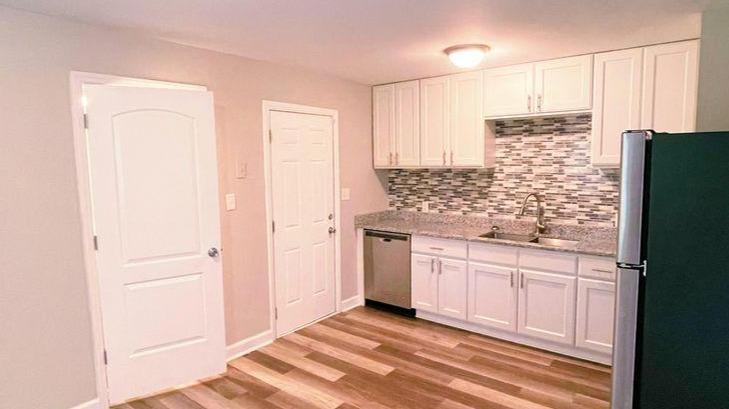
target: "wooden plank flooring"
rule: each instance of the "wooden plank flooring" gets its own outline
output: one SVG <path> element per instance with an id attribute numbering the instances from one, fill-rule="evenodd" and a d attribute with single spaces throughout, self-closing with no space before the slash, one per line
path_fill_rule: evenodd
<path id="1" fill-rule="evenodd" d="M 123 404 L 113 409 L 217 409 L 264 408 L 273 409 L 426 408 L 449 409 L 484 408 L 492 409 L 609 408 L 610 369 L 604 366 L 554 354 L 416 319 L 411 319 L 361 307 L 338 315 L 279 339 L 272 344 L 231 362 L 225 375 L 187 388 Z"/>

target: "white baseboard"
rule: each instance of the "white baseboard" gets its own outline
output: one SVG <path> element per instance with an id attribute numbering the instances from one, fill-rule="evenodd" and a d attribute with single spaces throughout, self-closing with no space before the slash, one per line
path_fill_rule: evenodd
<path id="1" fill-rule="evenodd" d="M 88 401 L 78 405 L 71 408 L 69 409 L 101 409 L 101 404 L 98 398 L 95 398 L 95 399 Z"/>
<path id="2" fill-rule="evenodd" d="M 271 329 L 265 331 L 240 341 L 226 347 L 226 357 L 227 361 L 230 361 L 269 344 L 275 339 L 273 332 Z"/>
<path id="3" fill-rule="evenodd" d="M 355 308 L 359 306 L 364 305 L 363 298 L 358 295 L 356 295 L 352 297 L 341 301 L 341 305 L 340 312 L 342 312 Z"/>

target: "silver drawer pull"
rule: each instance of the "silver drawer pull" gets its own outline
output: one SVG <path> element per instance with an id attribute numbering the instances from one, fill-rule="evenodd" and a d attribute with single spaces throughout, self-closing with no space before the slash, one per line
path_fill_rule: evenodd
<path id="1" fill-rule="evenodd" d="M 444 249 L 439 247 L 430 247 L 431 250 L 444 251 Z"/>
<path id="2" fill-rule="evenodd" d="M 610 270 L 600 269 L 593 268 L 592 270 L 593 272 L 609 274 L 613 274 L 613 271 Z"/>

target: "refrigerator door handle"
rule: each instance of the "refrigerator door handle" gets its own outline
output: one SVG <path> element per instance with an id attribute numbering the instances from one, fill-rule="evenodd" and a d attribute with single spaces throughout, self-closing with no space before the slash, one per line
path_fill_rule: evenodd
<path id="1" fill-rule="evenodd" d="M 622 134 L 621 162 L 620 199 L 617 259 L 618 264 L 635 265 L 641 264 L 641 245 L 644 187 L 646 164 L 646 149 L 647 141 L 651 139 L 653 131 L 627 131 Z"/>

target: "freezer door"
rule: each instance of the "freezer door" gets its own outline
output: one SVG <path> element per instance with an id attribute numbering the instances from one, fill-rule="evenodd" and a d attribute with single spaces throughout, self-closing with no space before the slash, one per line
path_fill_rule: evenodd
<path id="1" fill-rule="evenodd" d="M 652 135 L 652 131 L 628 131 L 622 134 L 619 226 L 617 257 L 618 264 L 629 265 L 638 265 L 642 264 L 641 255 L 641 240 L 643 219 L 647 145 Z"/>
<path id="2" fill-rule="evenodd" d="M 617 278 L 617 290 L 613 355 L 612 394 L 612 409 L 633 409 L 634 395 L 634 380 L 636 356 L 636 343 L 639 297 L 639 289 L 641 270 L 635 269 L 619 268 Z"/>

